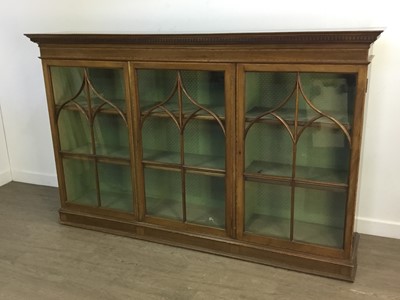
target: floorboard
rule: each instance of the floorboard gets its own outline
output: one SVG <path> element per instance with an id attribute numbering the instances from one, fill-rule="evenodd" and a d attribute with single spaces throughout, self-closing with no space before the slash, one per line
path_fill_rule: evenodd
<path id="1" fill-rule="evenodd" d="M 53 299 L 186 299 L 308 299 L 352 299 L 400 299 L 400 240 L 361 235 L 358 256 L 358 270 L 355 283 L 351 283 L 304 274 L 188 250 L 117 236 L 65 226 L 59 224 L 57 211 L 59 207 L 58 192 L 55 188 L 13 182 L 0 187 L 0 299 L 8 300 L 21 299 L 40 300 Z"/>

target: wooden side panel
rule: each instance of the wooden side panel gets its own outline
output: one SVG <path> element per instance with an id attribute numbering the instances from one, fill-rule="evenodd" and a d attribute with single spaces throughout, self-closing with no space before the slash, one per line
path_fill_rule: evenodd
<path id="1" fill-rule="evenodd" d="M 347 211 L 345 239 L 345 252 L 346 258 L 350 256 L 353 250 L 351 245 L 351 241 L 354 230 L 355 210 L 356 206 L 359 171 L 360 153 L 363 128 L 365 98 L 367 83 L 367 66 L 359 68 L 357 82 L 357 91 L 355 103 L 354 118 L 354 122 L 352 136 L 352 145 L 350 173 L 348 198 Z"/>

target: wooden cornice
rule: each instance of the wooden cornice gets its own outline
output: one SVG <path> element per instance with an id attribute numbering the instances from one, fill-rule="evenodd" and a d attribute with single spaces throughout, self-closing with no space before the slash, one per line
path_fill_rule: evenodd
<path id="1" fill-rule="evenodd" d="M 362 44 L 369 45 L 375 41 L 382 32 L 382 30 L 365 30 L 361 31 L 323 31 L 301 32 L 283 32 L 261 33 L 240 33 L 218 34 L 119 34 L 26 34 L 26 36 L 39 45 L 52 44 L 78 44 L 83 45 L 88 44 L 129 45 L 180 45 L 187 46 L 208 45 L 212 46 L 227 45 L 263 45 L 280 44 L 284 45 L 297 44 Z"/>

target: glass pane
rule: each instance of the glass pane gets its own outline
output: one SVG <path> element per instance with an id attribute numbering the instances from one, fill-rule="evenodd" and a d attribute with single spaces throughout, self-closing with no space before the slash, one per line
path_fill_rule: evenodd
<path id="1" fill-rule="evenodd" d="M 339 248 L 343 248 L 343 239 L 346 210 L 346 205 L 347 191 L 332 191 L 303 188 L 295 188 L 295 195 L 294 234 L 294 240 L 299 241 L 333 247 Z"/>
<path id="2" fill-rule="evenodd" d="M 223 177 L 208 176 L 204 175 L 186 173 L 186 199 L 187 221 L 193 223 L 214 227 L 225 228 L 225 178 Z"/>
<path id="3" fill-rule="evenodd" d="M 152 110 L 152 112 L 164 113 L 168 111 L 176 115 L 181 113 L 188 117 L 193 113 L 206 116 L 213 118 L 217 116 L 224 116 L 225 97 L 224 94 L 224 72 L 220 71 L 201 71 L 185 70 L 181 71 L 173 70 L 138 70 L 139 99 L 142 112 L 149 111 L 158 104 L 162 104 L 162 107 Z M 182 101 L 180 104 L 178 95 L 182 95 Z"/>
<path id="4" fill-rule="evenodd" d="M 224 86 L 224 72 L 218 71 L 181 71 L 182 83 L 185 90 L 184 95 L 184 106 L 192 104 L 191 110 L 196 110 L 203 106 L 206 110 L 203 109 L 199 114 L 204 115 L 211 115 L 206 111 L 208 110 L 219 116 L 224 116 L 225 99 Z"/>
<path id="5" fill-rule="evenodd" d="M 67 201 L 79 204 L 87 205 L 92 206 L 97 206 L 97 199 L 95 173 L 95 166 L 94 162 L 89 160 L 67 159 L 63 159 L 63 164 L 67 197 Z"/>
<path id="6" fill-rule="evenodd" d="M 185 160 L 185 165 L 217 169 L 225 169 L 225 136 L 219 124 L 220 123 L 201 120 L 190 120 L 187 124 L 184 132 Z"/>
<path id="7" fill-rule="evenodd" d="M 79 153 L 92 154 L 91 143 L 91 138 L 89 124 L 88 120 L 86 117 L 86 115 L 78 110 L 72 110 L 62 109 L 59 115 L 58 121 L 58 125 L 60 142 L 61 150 L 70 152 Z"/>
<path id="8" fill-rule="evenodd" d="M 245 173 L 255 173 L 266 174 L 276 176 L 292 176 L 292 154 L 293 144 L 290 135 L 285 127 L 278 124 L 272 125 L 256 123 L 249 129 L 245 143 Z"/>
<path id="9" fill-rule="evenodd" d="M 312 103 L 315 107 L 330 116 L 333 117 L 342 124 L 352 124 L 354 112 L 354 105 L 356 93 L 356 74 L 321 73 L 301 73 L 300 75 L 301 85 L 305 95 Z"/>
<path id="10" fill-rule="evenodd" d="M 84 84 L 84 73 L 83 68 L 69 67 L 56 67 L 54 66 L 50 68 L 51 72 L 53 90 L 55 102 L 58 105 L 60 105 L 79 96 L 83 99 L 76 99 L 76 101 L 81 102 L 83 101 L 82 105 L 87 107 L 86 98 L 84 94 L 84 89 L 82 88 Z"/>
<path id="11" fill-rule="evenodd" d="M 180 155 L 180 133 L 175 123 L 170 118 L 162 118 L 150 117 L 145 120 L 142 131 L 143 160 L 154 161 L 177 164 L 181 162 Z"/>
<path id="12" fill-rule="evenodd" d="M 146 168 L 144 169 L 145 181 L 146 207 L 146 214 L 171 219 L 182 220 L 182 186 L 181 173 L 178 171 L 169 171 Z"/>
<path id="13" fill-rule="evenodd" d="M 267 184 L 263 183 L 246 181 L 245 186 L 245 231 L 256 234 L 286 239 L 290 238 L 291 189 L 290 186 L 285 186 L 274 184 Z"/>
<path id="14" fill-rule="evenodd" d="M 294 114 L 295 104 L 295 94 L 297 75 L 296 73 L 270 72 L 247 72 L 246 75 L 245 87 L 246 111 L 246 117 L 256 117 L 268 111 L 273 110 L 275 111 L 279 109 L 280 113 L 284 119 L 289 119 L 293 120 L 295 113 Z"/>
<path id="15" fill-rule="evenodd" d="M 137 70 L 138 86 L 139 98 L 141 110 L 142 112 L 146 111 L 150 109 L 156 105 L 167 101 L 169 105 L 172 110 L 177 111 L 178 109 L 178 104 L 177 97 L 173 97 L 169 102 L 168 100 L 170 96 L 174 95 L 177 96 L 177 92 L 175 89 L 177 81 L 178 75 L 177 71 L 173 70 L 149 70 Z"/>
<path id="16" fill-rule="evenodd" d="M 131 175 L 130 170 L 130 166 L 126 165 L 118 165 L 106 163 L 98 163 L 98 167 L 99 181 L 101 205 L 102 207 L 115 209 L 128 212 L 133 212 L 132 186 Z"/>
<path id="17" fill-rule="evenodd" d="M 96 145 L 96 154 L 101 155 L 111 156 L 118 157 L 129 158 L 129 141 L 127 125 L 119 115 L 98 113 L 95 118 L 94 125 L 94 133 Z"/>
<path id="18" fill-rule="evenodd" d="M 89 80 L 91 84 L 91 94 L 92 100 L 95 105 L 104 104 L 103 108 L 108 109 L 115 110 L 115 106 L 120 110 L 125 111 L 126 109 L 125 101 L 124 82 L 124 77 L 122 69 L 113 69 L 93 68 L 89 68 L 88 71 Z M 103 99 L 98 99 L 101 97 Z"/>
<path id="19" fill-rule="evenodd" d="M 324 122 L 331 124 L 333 126 L 311 127 L 306 128 L 301 135 L 297 144 L 296 177 L 319 181 L 343 183 L 347 183 L 349 174 L 350 154 L 350 147 L 347 139 L 343 131 L 334 124 L 328 119 L 324 118 Z"/>

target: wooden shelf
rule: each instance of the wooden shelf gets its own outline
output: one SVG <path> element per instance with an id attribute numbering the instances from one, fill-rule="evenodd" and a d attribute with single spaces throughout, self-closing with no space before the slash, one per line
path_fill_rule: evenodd
<path id="1" fill-rule="evenodd" d="M 224 172 L 225 166 L 225 158 L 220 156 L 202 155 L 201 154 L 185 153 L 185 161 L 184 166 L 202 169 L 208 169 L 217 171 Z M 174 165 L 179 166 L 182 164 L 180 162 L 181 158 L 180 153 L 174 152 L 164 151 L 144 150 L 143 157 L 143 163 L 156 165 L 162 163 Z"/>
<path id="2" fill-rule="evenodd" d="M 336 248 L 343 248 L 343 229 L 327 225 L 294 220 L 294 241 L 321 245 Z M 279 238 L 289 240 L 290 236 L 290 219 L 282 218 L 279 217 L 254 214 L 245 225 L 246 233 Z"/>
<path id="3" fill-rule="evenodd" d="M 63 106 L 61 105 L 56 105 L 56 111 L 60 111 L 60 109 L 64 110 L 77 111 L 81 111 L 74 103 L 70 102 Z M 125 114 L 126 108 L 125 99 L 114 99 L 109 101 L 114 104 L 119 110 Z M 89 110 L 87 97 L 83 96 L 78 96 L 74 101 L 82 107 L 86 112 Z M 114 114 L 119 115 L 119 112 L 108 104 L 104 104 L 104 105 L 99 111 L 99 113 L 110 114 Z M 97 97 L 92 97 L 92 105 L 91 110 L 94 111 L 96 110 L 98 106 L 104 103 L 104 101 Z"/>
<path id="4" fill-rule="evenodd" d="M 99 208 L 116 210 L 120 211 L 129 212 L 133 212 L 133 200 L 132 195 L 116 191 L 102 191 L 100 196 L 101 198 L 101 205 Z M 73 199 L 70 198 L 68 202 L 76 204 L 94 207 L 98 207 L 97 198 L 97 194 L 96 190 L 88 190 L 77 198 Z"/>
<path id="5" fill-rule="evenodd" d="M 100 145 L 96 145 L 96 155 L 92 154 L 91 149 L 91 144 L 87 144 L 73 149 L 66 149 L 59 152 L 65 157 L 70 157 L 80 159 L 96 159 L 99 161 L 103 161 L 107 162 L 108 161 L 117 163 L 128 164 L 130 163 L 130 156 L 129 147 L 113 147 Z"/>
<path id="6" fill-rule="evenodd" d="M 130 159 L 130 152 L 129 147 L 115 146 L 102 145 L 96 144 L 96 156 L 113 157 L 122 158 L 126 159 Z"/>
<path id="7" fill-rule="evenodd" d="M 295 121 L 295 108 L 281 108 L 274 112 L 284 120 L 289 125 L 294 125 Z M 246 122 L 251 122 L 264 113 L 272 109 L 270 108 L 258 106 L 254 106 L 246 112 L 245 117 Z M 304 126 L 311 119 L 318 115 L 314 110 L 308 110 L 300 109 L 298 112 L 298 126 Z M 348 131 L 351 128 L 348 120 L 348 116 L 344 114 L 338 112 L 328 111 L 323 111 L 328 115 L 334 118 L 344 126 Z M 325 117 L 324 117 L 313 122 L 310 126 L 315 127 L 330 127 L 340 129 L 336 124 Z M 259 123 L 276 124 L 281 124 L 281 122 L 271 114 L 269 114 L 255 121 Z"/>
<path id="8" fill-rule="evenodd" d="M 339 170 L 327 168 L 300 166 L 296 167 L 296 175 L 294 180 L 300 183 L 314 185 L 312 184 L 322 185 L 327 184 L 328 186 L 347 187 L 347 180 L 348 172 L 343 170 Z M 276 181 L 277 177 L 289 184 L 292 180 L 292 165 L 272 162 L 260 161 L 252 161 L 245 170 L 245 176 L 249 178 L 264 178 L 267 180 L 272 180 Z"/>
<path id="9" fill-rule="evenodd" d="M 215 120 L 215 117 L 208 112 L 195 106 L 194 104 L 184 104 L 181 112 L 177 103 L 167 104 L 162 105 L 166 109 L 176 117 L 179 118 L 180 112 L 185 119 L 190 118 L 204 120 Z M 159 107 L 153 110 L 152 109 L 157 105 L 153 103 L 149 105 L 145 103 L 141 105 L 141 113 L 142 117 L 148 115 L 154 117 L 169 118 L 171 117 L 163 108 Z M 204 105 L 208 110 L 212 112 L 221 120 L 225 119 L 225 106 L 216 106 Z M 191 115 L 199 110 L 194 117 Z"/>
<path id="10" fill-rule="evenodd" d="M 118 210 L 126 212 L 133 212 L 133 198 L 131 194 L 121 192 L 111 191 L 107 191 L 109 192 L 102 191 L 101 194 L 101 206 L 102 208 L 106 208 Z"/>
<path id="11" fill-rule="evenodd" d="M 88 206 L 95 207 L 97 207 L 98 206 L 96 190 L 92 189 L 86 189 L 85 192 L 80 195 L 78 196 L 80 197 L 73 198 L 69 197 L 68 200 L 69 203 L 71 203 Z"/>
<path id="12" fill-rule="evenodd" d="M 186 208 L 187 223 L 197 224 L 211 227 L 224 228 L 225 226 L 225 217 L 224 213 L 225 211 L 224 207 L 220 207 L 216 206 L 214 207 L 195 205 L 187 203 Z M 166 198 L 159 198 L 147 197 L 146 202 L 146 214 L 153 216 L 182 221 L 183 217 L 182 210 L 182 203 L 177 201 Z"/>
<path id="13" fill-rule="evenodd" d="M 63 149 L 60 151 L 61 153 L 74 154 L 78 154 L 93 155 L 92 152 L 92 148 L 91 144 L 88 143 L 88 144 L 81 145 L 77 147 L 65 149 Z"/>

